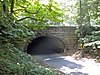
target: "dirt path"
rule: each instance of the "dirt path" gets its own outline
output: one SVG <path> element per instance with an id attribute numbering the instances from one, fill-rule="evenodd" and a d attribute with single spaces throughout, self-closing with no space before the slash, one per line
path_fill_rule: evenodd
<path id="1" fill-rule="evenodd" d="M 93 59 L 82 58 L 81 60 L 77 60 L 75 59 L 71 56 L 63 56 L 59 54 L 48 54 L 46 55 L 34 55 L 35 58 L 39 60 L 45 64 L 47 64 L 49 66 L 56 68 L 56 69 L 61 71 L 65 73 L 67 75 L 100 75 L 100 63 L 95 63 Z"/>

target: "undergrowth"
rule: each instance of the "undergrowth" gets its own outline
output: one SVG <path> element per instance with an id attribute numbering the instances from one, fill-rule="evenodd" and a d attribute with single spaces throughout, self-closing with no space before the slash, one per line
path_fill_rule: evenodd
<path id="1" fill-rule="evenodd" d="M 55 75 L 56 74 L 52 69 L 44 67 L 38 67 L 40 66 L 36 64 L 35 59 L 34 59 L 29 55 L 28 54 L 23 52 L 15 47 L 9 43 L 8 43 L 5 45 L 0 46 L 0 75 Z"/>

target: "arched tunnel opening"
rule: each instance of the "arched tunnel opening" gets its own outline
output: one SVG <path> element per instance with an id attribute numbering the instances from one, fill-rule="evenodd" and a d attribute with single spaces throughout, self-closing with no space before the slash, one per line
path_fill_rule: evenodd
<path id="1" fill-rule="evenodd" d="M 41 54 L 47 54 L 60 53 L 64 51 L 64 45 L 63 41 L 56 37 L 50 37 L 43 36 L 36 38 L 34 40 L 33 39 L 31 43 L 29 43 L 29 45 L 27 47 L 27 53 L 32 55 Z"/>

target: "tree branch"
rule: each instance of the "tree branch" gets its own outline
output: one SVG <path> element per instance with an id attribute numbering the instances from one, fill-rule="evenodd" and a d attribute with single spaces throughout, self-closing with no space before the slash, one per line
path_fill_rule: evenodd
<path id="1" fill-rule="evenodd" d="M 26 13 L 33 14 L 37 14 L 39 12 L 40 8 L 34 13 L 33 13 L 25 9 L 18 9 L 13 11 L 25 11 Z"/>
<path id="2" fill-rule="evenodd" d="M 26 17 L 22 18 L 16 21 L 21 21 L 27 19 L 28 18 L 38 21 L 37 19 L 30 17 Z"/>
<path id="3" fill-rule="evenodd" d="M 6 11 L 6 7 L 5 0 L 3 0 L 4 1 L 1 1 L 2 6 L 3 8 L 2 7 L 4 14 Z"/>
<path id="4" fill-rule="evenodd" d="M 40 10 L 40 8 L 35 12 L 34 13 L 27 10 L 24 11 L 31 14 L 37 14 Z"/>
<path id="5" fill-rule="evenodd" d="M 24 7 L 24 11 L 31 14 L 37 14 L 40 10 L 42 8 L 40 8 L 35 12 L 31 12 L 25 9 L 28 8 L 20 5 L 23 9 Z"/>
<path id="6" fill-rule="evenodd" d="M 41 21 L 45 18 L 46 14 L 46 12 L 41 19 Z"/>
<path id="7" fill-rule="evenodd" d="M 30 19 L 37 21 L 41 21 L 46 22 L 49 20 L 41 20 L 30 17 L 26 17 L 22 18 L 16 21 L 21 21 L 29 18 Z"/>
<path id="8" fill-rule="evenodd" d="M 21 8 L 23 9 L 17 9 L 13 11 L 15 12 L 22 11 L 22 12 L 26 9 Z"/>
<path id="9" fill-rule="evenodd" d="M 11 0 L 11 6 L 10 10 L 11 14 L 13 13 L 14 5 L 14 0 Z"/>

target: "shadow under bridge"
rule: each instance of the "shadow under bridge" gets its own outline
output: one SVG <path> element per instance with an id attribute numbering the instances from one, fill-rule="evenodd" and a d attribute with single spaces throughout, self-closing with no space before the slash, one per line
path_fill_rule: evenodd
<path id="1" fill-rule="evenodd" d="M 29 45 L 27 47 L 27 53 L 32 54 L 30 55 L 41 54 L 49 54 L 56 53 L 60 53 L 64 51 L 64 44 L 62 40 L 56 37 L 52 37 L 48 36 L 50 37 L 43 36 L 33 39 L 31 43 L 29 43 Z"/>

